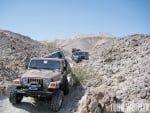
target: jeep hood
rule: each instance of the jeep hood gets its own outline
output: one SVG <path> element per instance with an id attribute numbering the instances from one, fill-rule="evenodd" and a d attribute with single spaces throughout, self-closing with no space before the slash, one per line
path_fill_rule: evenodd
<path id="1" fill-rule="evenodd" d="M 47 78 L 51 79 L 52 78 L 56 80 L 60 78 L 61 76 L 61 72 L 57 70 L 55 71 L 42 69 L 38 70 L 39 69 L 31 69 L 29 70 L 25 73 L 24 73 L 22 77 L 32 77 L 43 78 Z"/>

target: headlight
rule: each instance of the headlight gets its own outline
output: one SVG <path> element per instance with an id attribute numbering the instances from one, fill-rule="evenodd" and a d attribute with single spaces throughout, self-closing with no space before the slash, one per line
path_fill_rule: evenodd
<path id="1" fill-rule="evenodd" d="M 50 81 L 49 79 L 45 78 L 44 77 L 43 82 L 47 87 L 49 85 Z"/>
<path id="2" fill-rule="evenodd" d="M 60 84 L 60 81 L 56 81 L 54 82 L 50 82 L 49 86 L 48 87 L 48 88 L 53 89 L 59 88 Z"/>
<path id="3" fill-rule="evenodd" d="M 22 80 L 22 82 L 24 85 L 28 83 L 28 78 L 27 77 L 23 77 Z"/>
<path id="4" fill-rule="evenodd" d="M 21 84 L 20 79 L 16 79 L 12 81 L 14 82 L 13 83 L 17 86 L 21 86 Z"/>

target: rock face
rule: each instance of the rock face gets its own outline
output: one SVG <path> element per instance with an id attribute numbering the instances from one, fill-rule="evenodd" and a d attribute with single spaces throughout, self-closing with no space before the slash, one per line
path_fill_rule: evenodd
<path id="1" fill-rule="evenodd" d="M 25 63 L 29 62 L 30 58 L 33 57 L 37 56 L 41 56 L 47 52 L 47 47 L 44 45 L 38 42 L 33 40 L 30 38 L 26 36 L 25 36 L 15 33 L 8 31 L 0 30 L 0 54 L 1 52 L 0 59 L 0 82 L 1 86 L 5 84 L 4 82 L 9 81 L 11 81 L 17 77 L 21 74 L 22 74 L 25 69 L 25 67 L 24 69 Z"/>
<path id="2" fill-rule="evenodd" d="M 105 107 L 101 105 L 101 101 L 100 100 L 105 96 L 100 92 L 95 93 L 97 92 L 93 93 L 95 94 L 92 94 L 88 93 L 90 94 L 85 94 L 81 99 L 79 102 L 78 112 L 76 113 L 102 113 L 102 112 L 104 108 Z"/>
<path id="3" fill-rule="evenodd" d="M 98 76 L 102 79 L 97 79 L 97 83 L 98 81 L 102 82 L 100 84 L 95 86 L 96 81 L 88 87 L 88 89 L 92 89 L 92 95 L 95 95 L 95 90 L 103 93 L 103 95 L 107 95 L 106 97 L 108 101 L 109 102 L 104 102 L 103 103 L 101 99 L 100 101 L 107 106 L 104 108 L 109 107 L 110 104 L 115 102 L 120 103 L 128 102 L 132 101 L 140 103 L 144 101 L 145 102 L 150 102 L 150 48 L 150 35 L 143 35 L 137 34 L 133 35 L 130 35 L 130 36 L 119 39 L 114 39 L 109 42 L 99 45 L 94 48 L 93 49 L 90 54 L 91 54 L 89 62 L 85 62 L 80 66 L 84 65 L 88 65 L 88 69 L 90 69 L 89 73 L 93 74 L 94 72 L 95 76 Z M 100 102 L 95 102 L 99 100 L 97 99 L 89 102 L 88 99 L 92 97 L 90 96 L 84 96 L 82 101 L 80 105 L 79 103 L 79 108 L 78 112 L 81 113 L 97 113 L 96 111 L 92 111 L 92 106 L 98 106 L 94 109 L 99 109 L 101 108 L 97 105 L 101 103 Z M 80 106 L 81 108 L 82 105 L 84 110 L 86 107 L 86 110 L 81 111 Z M 91 69 L 92 67 L 92 71 L 91 73 Z M 101 113 L 100 110 L 99 113 Z"/>

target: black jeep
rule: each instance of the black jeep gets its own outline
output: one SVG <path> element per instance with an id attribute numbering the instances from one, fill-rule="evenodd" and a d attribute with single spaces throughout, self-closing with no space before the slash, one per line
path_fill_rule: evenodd
<path id="1" fill-rule="evenodd" d="M 89 60 L 89 53 L 87 52 L 80 51 L 76 51 L 72 53 L 72 60 L 76 62 L 77 63 L 83 60 Z"/>

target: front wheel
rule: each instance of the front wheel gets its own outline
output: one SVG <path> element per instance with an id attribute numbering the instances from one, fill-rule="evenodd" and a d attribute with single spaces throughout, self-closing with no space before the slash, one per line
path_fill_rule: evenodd
<path id="1" fill-rule="evenodd" d="M 79 63 L 79 59 L 76 59 L 75 62 L 78 63 Z"/>
<path id="2" fill-rule="evenodd" d="M 11 103 L 15 105 L 15 104 L 19 104 L 23 98 L 23 95 L 22 94 L 18 94 L 17 95 L 16 90 L 11 90 L 9 96 L 9 100 Z"/>
<path id="3" fill-rule="evenodd" d="M 55 112 L 59 111 L 59 109 L 60 109 L 62 105 L 63 99 L 64 96 L 62 91 L 60 90 L 57 91 L 57 92 L 53 94 L 50 104 L 50 109 Z"/>

